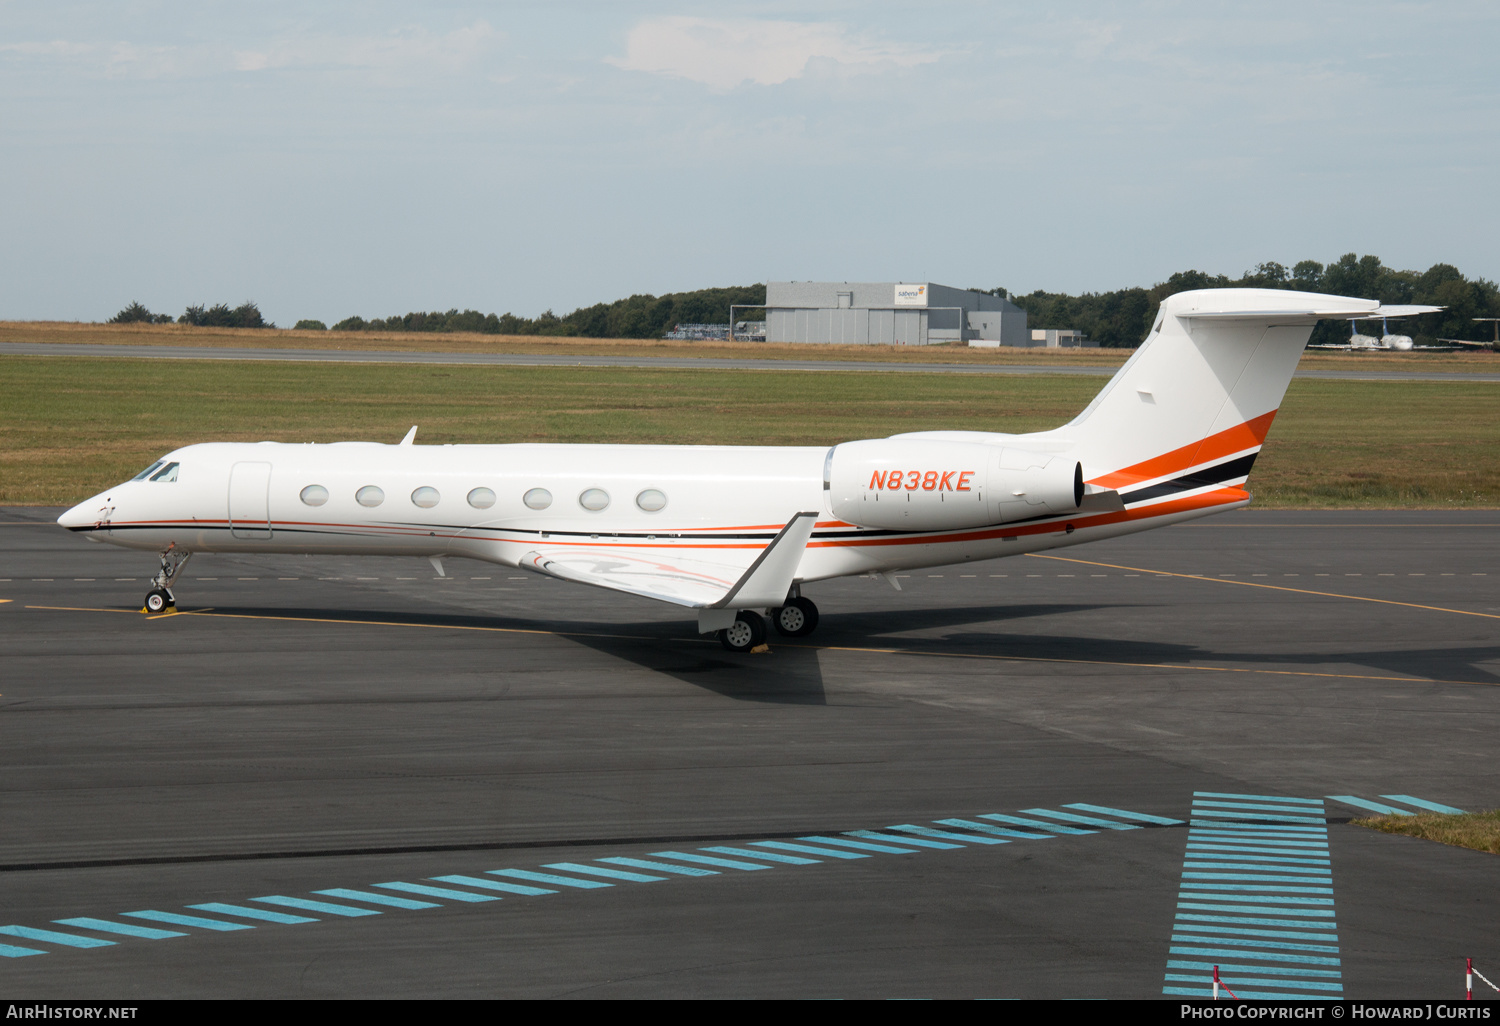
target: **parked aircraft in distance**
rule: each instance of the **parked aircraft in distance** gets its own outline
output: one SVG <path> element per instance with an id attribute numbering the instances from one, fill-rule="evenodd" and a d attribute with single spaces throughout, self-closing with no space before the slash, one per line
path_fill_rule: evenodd
<path id="1" fill-rule="evenodd" d="M 144 605 L 154 612 L 174 605 L 173 581 L 193 552 L 406 555 L 429 558 L 441 574 L 443 557 L 468 557 L 684 606 L 731 651 L 753 650 L 766 639 L 765 615 L 782 635 L 806 636 L 818 625 L 818 608 L 802 591 L 813 582 L 848 575 L 881 575 L 896 586 L 894 571 L 993 559 L 1109 538 L 1243 507 L 1251 501 L 1245 482 L 1316 321 L 1385 316 L 1376 301 L 1275 290 L 1230 289 L 1183 292 L 1164 300 L 1147 339 L 1081 414 L 1063 427 L 1041 432 L 928 431 L 808 447 L 545 444 L 415 446 L 415 428 L 398 444 L 206 443 L 173 450 L 132 479 L 84 501 L 62 515 L 57 523 L 91 539 L 160 553 L 161 567 Z"/>
<path id="2" fill-rule="evenodd" d="M 1495 352 L 1500 352 L 1500 318 L 1479 317 L 1472 320 L 1481 323 L 1492 323 L 1494 330 L 1494 339 L 1490 342 L 1483 342 L 1454 339 L 1438 339 L 1437 341 L 1455 346 L 1462 346 L 1488 348 Z"/>
<path id="3" fill-rule="evenodd" d="M 1440 311 L 1443 307 L 1421 306 L 1393 306 L 1382 308 L 1378 314 L 1351 319 L 1351 338 L 1348 344 L 1320 344 L 1307 347 L 1313 349 L 1349 351 L 1407 351 L 1450 350 L 1452 346 L 1417 346 L 1410 336 L 1390 332 L 1388 319 Z M 1357 320 L 1381 320 L 1383 333 L 1380 338 L 1359 333 L 1356 326 Z"/>

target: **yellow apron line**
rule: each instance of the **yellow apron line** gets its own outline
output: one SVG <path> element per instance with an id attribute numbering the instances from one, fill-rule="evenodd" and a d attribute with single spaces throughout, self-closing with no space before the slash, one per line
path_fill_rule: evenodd
<path id="1" fill-rule="evenodd" d="M 930 657 L 1122 667 L 1126 668 L 1259 674 L 1400 682 L 1497 686 L 1496 682 L 1328 673 L 1182 664 L 1162 664 L 1033 656 L 1018 656 L 847 646 L 804 645 L 780 642 L 781 647 L 811 651 L 831 651 L 887 655 L 892 654 Z M 204 611 L 181 611 L 176 615 L 280 621 L 453 630 L 643 641 L 658 641 L 662 639 L 644 636 L 494 627 L 308 617 L 223 613 Z M 129 610 L 74 607 L 27 606 L 24 608 L 56 611 L 133 612 Z M 711 640 L 699 638 L 675 638 L 671 641 L 712 644 Z"/>
<path id="2" fill-rule="evenodd" d="M 1437 611 L 1488 618 L 1500 619 L 1500 615 L 1368 597 L 1326 592 L 1260 583 L 1162 571 L 1030 552 L 1028 556 L 1156 575 L 1277 590 L 1311 595 L 1377 603 L 1433 611 Z"/>
<path id="3" fill-rule="evenodd" d="M 662 639 L 649 636 L 626 635 L 575 631 L 553 631 L 538 629 L 508 628 L 470 625 L 428 624 L 397 621 L 382 621 L 252 614 L 233 614 L 209 611 L 188 610 L 179 611 L 178 615 L 195 616 L 204 616 L 212 618 L 236 618 L 321 623 L 406 627 L 433 629 L 526 634 L 563 637 L 572 637 L 643 641 L 658 641 Z M 710 640 L 698 638 L 678 638 L 673 640 L 697 643 L 715 643 Z"/>
<path id="4" fill-rule="evenodd" d="M 385 621 L 255 614 L 233 614 L 214 611 L 212 606 L 199 610 L 182 610 L 147 617 L 152 620 L 176 616 L 201 616 L 213 618 L 233 618 L 259 620 L 377 626 L 411 627 L 415 628 L 527 634 L 568 637 L 586 637 L 625 640 L 652 641 L 661 639 L 645 636 L 594 633 L 577 631 L 553 631 L 537 629 L 510 628 L 470 625 L 429 624 L 395 621 Z M 28 604 L 27 609 L 54 611 L 74 611 L 139 614 L 136 610 L 83 607 L 57 607 Z M 684 638 L 674 640 L 709 643 L 703 639 Z"/>

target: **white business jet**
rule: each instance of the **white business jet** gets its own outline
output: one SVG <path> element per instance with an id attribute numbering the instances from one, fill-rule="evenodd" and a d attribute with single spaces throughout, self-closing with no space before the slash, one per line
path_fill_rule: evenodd
<path id="1" fill-rule="evenodd" d="M 57 523 L 91 539 L 160 553 L 161 566 L 144 606 L 155 613 L 175 605 L 172 583 L 193 552 L 427 556 L 441 575 L 443 557 L 469 557 L 694 609 L 700 633 L 716 632 L 727 649 L 749 652 L 766 641 L 766 617 L 786 637 L 812 633 L 819 611 L 802 590 L 811 582 L 849 575 L 880 575 L 899 588 L 894 571 L 1013 556 L 1127 534 L 1243 507 L 1251 501 L 1243 487 L 1316 321 L 1381 315 L 1376 301 L 1274 290 L 1233 289 L 1183 292 L 1165 300 L 1147 340 L 1076 419 L 1058 429 L 1028 434 L 936 430 L 810 448 L 577 444 L 415 445 L 415 428 L 398 444 L 206 443 L 176 449 L 135 477 L 71 508 Z"/>

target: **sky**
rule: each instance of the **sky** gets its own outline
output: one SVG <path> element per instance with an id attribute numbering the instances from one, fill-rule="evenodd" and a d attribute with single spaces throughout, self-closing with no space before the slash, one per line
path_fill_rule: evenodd
<path id="1" fill-rule="evenodd" d="M 1450 262 L 1471 277 L 1500 278 L 1500 7 L 1491 0 L 1072 3 L 605 3 L 173 2 L 0 0 L 0 319 L 105 320 L 132 300 L 174 315 L 190 304 L 255 302 L 277 324 L 455 308 L 531 316 L 629 296 L 771 280 L 930 281 L 961 287 L 1082 292 L 1152 284 L 1183 268 L 1236 275 L 1264 261 L 1334 260 L 1345 252 L 1372 253 L 1398 269 Z"/>

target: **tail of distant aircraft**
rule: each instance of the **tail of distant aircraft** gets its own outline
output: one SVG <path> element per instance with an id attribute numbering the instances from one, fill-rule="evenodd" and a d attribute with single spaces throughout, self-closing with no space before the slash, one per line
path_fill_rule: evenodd
<path id="1" fill-rule="evenodd" d="M 1148 338 L 1081 415 L 1054 435 L 1071 440 L 1088 482 L 1097 488 L 1119 490 L 1161 481 L 1197 486 L 1242 484 L 1264 440 L 1314 326 L 1319 319 L 1367 316 L 1379 312 L 1378 301 L 1278 290 L 1228 289 L 1183 292 L 1164 300 Z"/>

